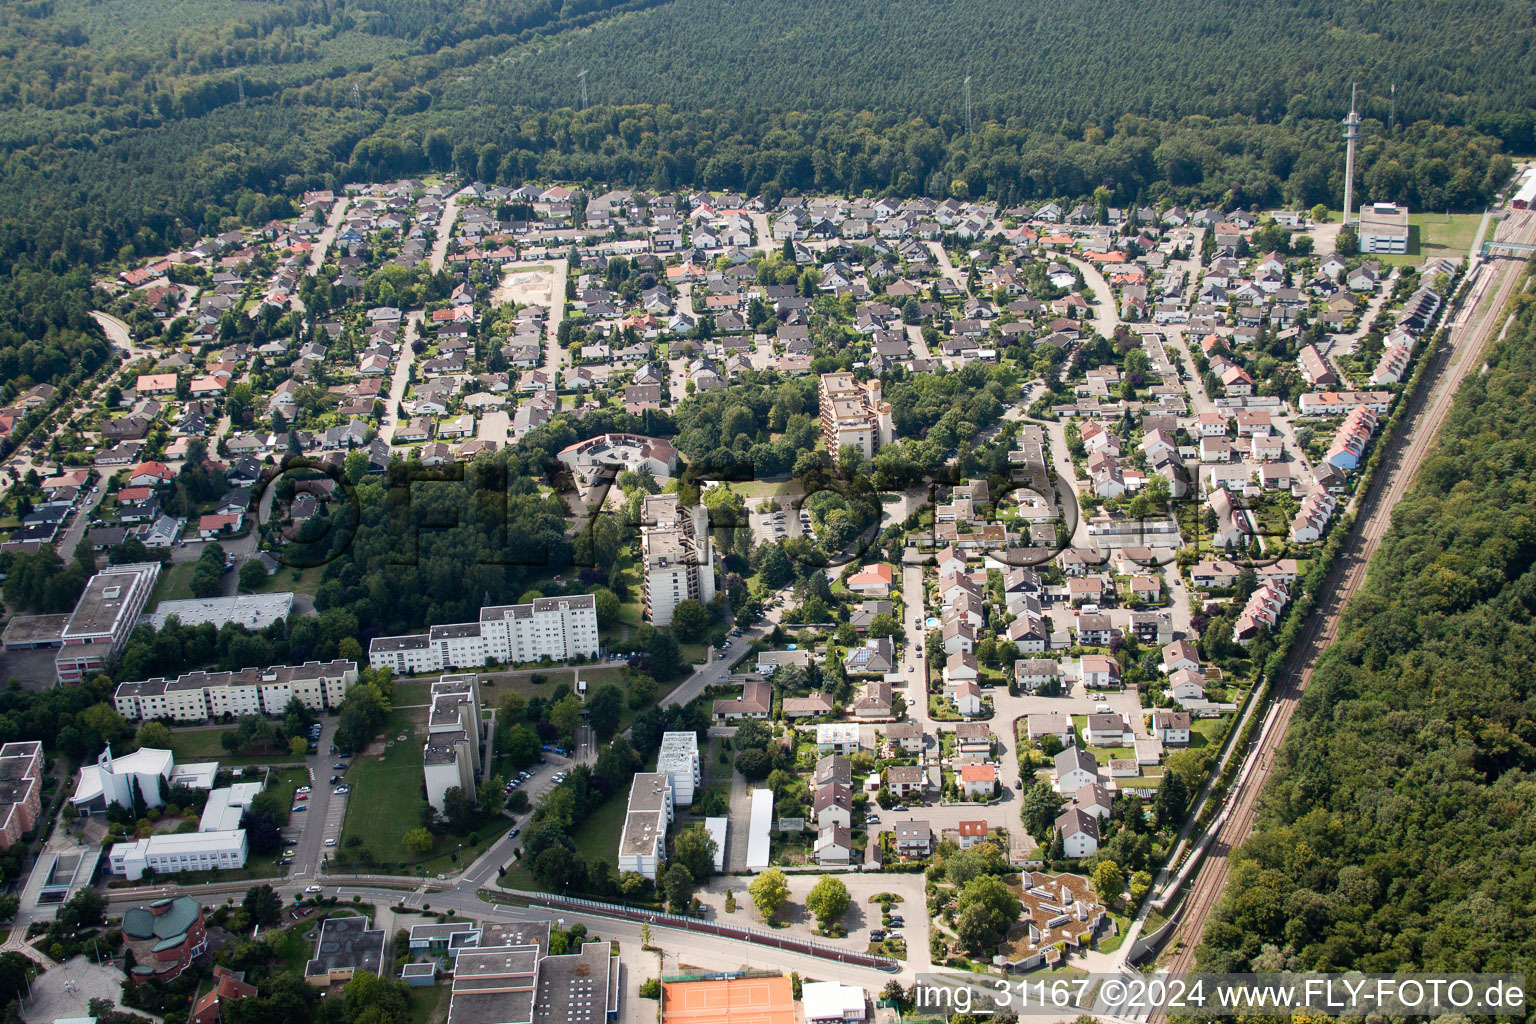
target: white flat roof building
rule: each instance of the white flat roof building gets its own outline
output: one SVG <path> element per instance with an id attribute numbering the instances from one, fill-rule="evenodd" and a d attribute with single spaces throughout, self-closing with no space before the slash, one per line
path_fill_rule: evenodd
<path id="1" fill-rule="evenodd" d="M 802 1003 L 806 1024 L 833 1024 L 866 1020 L 865 991 L 857 986 L 844 985 L 834 981 L 822 982 L 807 982 L 802 985 Z"/>
<path id="2" fill-rule="evenodd" d="M 754 789 L 752 794 L 746 868 L 750 871 L 759 872 L 766 870 L 770 864 L 770 833 L 773 825 L 774 809 L 774 798 L 772 789 Z"/>
<path id="3" fill-rule="evenodd" d="M 159 834 L 132 842 L 115 844 L 109 852 L 110 871 L 133 881 L 139 880 L 147 869 L 160 874 L 212 870 L 237 870 L 245 865 L 247 857 L 246 832 L 238 830 L 176 834 Z"/>
<path id="4" fill-rule="evenodd" d="M 369 662 L 372 667 L 390 667 L 400 674 L 478 668 L 490 663 L 512 664 L 534 662 L 546 657 L 554 661 L 597 656 L 599 645 L 595 600 L 591 594 L 541 598 L 528 604 L 483 606 L 477 622 L 435 625 L 425 634 L 374 638 L 369 645 Z"/>
<path id="5" fill-rule="evenodd" d="M 705 827 L 716 846 L 714 857 L 714 867 L 716 872 L 721 874 L 724 870 L 729 819 L 725 817 L 709 817 L 704 820 Z"/>
<path id="6" fill-rule="evenodd" d="M 633 871 L 653 881 L 658 877 L 661 865 L 666 860 L 666 834 L 673 817 L 673 791 L 667 774 L 663 772 L 634 774 L 624 825 L 620 838 L 617 865 L 618 872 Z"/>
<path id="7" fill-rule="evenodd" d="M 691 806 L 696 788 L 701 778 L 700 760 L 696 733 L 690 731 L 664 732 L 656 766 L 657 772 L 667 774 L 672 785 L 675 803 L 679 806 Z"/>
<path id="8" fill-rule="evenodd" d="M 151 623 L 159 630 L 172 615 L 177 617 L 183 626 L 194 626 L 209 623 L 221 628 L 225 623 L 239 623 L 256 632 L 290 616 L 295 595 L 291 592 L 265 594 L 246 594 L 229 597 L 161 601 L 150 616 Z"/>
<path id="9" fill-rule="evenodd" d="M 261 782 L 243 782 L 212 790 L 209 794 L 200 820 L 198 832 L 205 833 L 234 831 L 239 828 L 242 815 L 262 789 Z"/>

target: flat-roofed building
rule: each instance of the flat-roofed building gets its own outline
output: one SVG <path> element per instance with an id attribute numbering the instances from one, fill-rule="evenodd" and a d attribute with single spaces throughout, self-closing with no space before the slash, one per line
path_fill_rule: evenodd
<path id="1" fill-rule="evenodd" d="M 0 850 L 8 849 L 35 825 L 40 812 L 40 784 L 43 759 L 42 743 L 35 741 L 14 741 L 0 746 Z"/>
<path id="2" fill-rule="evenodd" d="M 696 788 L 701 778 L 700 758 L 696 733 L 689 731 L 663 733 L 656 768 L 657 772 L 667 774 L 673 791 L 675 805 L 684 807 L 691 806 Z"/>
<path id="3" fill-rule="evenodd" d="M 445 813 L 446 792 L 457 786 L 474 800 L 475 781 L 483 772 L 481 716 L 477 676 L 471 675 L 445 675 L 432 685 L 428 721 L 428 738 L 424 748 L 424 778 L 429 804 L 440 813 Z"/>
<path id="4" fill-rule="evenodd" d="M 619 963 L 608 941 L 585 942 L 577 952 L 547 956 L 547 945 L 521 944 L 462 951 L 457 958 L 447 1024 L 603 1024 L 619 1019 Z"/>
<path id="5" fill-rule="evenodd" d="M 624 826 L 620 836 L 617 868 L 619 872 L 633 871 L 653 881 L 658 877 L 661 865 L 666 861 L 666 834 L 674 815 L 674 792 L 667 773 L 659 771 L 651 773 L 638 773 L 634 776 L 627 806 Z"/>
<path id="6" fill-rule="evenodd" d="M 593 594 L 540 598 L 527 604 L 484 606 L 477 622 L 434 625 L 426 634 L 375 638 L 370 642 L 369 656 L 372 667 L 388 667 L 400 674 L 478 668 L 490 663 L 514 664 L 536 662 L 546 657 L 554 661 L 597 656 L 599 648 L 598 628 Z"/>
<path id="7" fill-rule="evenodd" d="M 770 862 L 771 840 L 770 835 L 774 820 L 774 802 L 772 789 L 753 789 L 751 798 L 747 858 L 746 866 L 749 871 L 760 872 L 767 869 Z"/>
<path id="8" fill-rule="evenodd" d="M 76 684 L 105 669 L 107 663 L 118 655 L 144 609 L 160 573 L 158 561 L 111 566 L 91 577 L 61 632 L 59 652 L 55 659 L 57 681 L 62 684 Z"/>
<path id="9" fill-rule="evenodd" d="M 874 379 L 861 383 L 856 380 L 851 372 L 839 371 L 820 375 L 819 404 L 823 438 L 833 462 L 837 462 L 841 448 L 845 445 L 853 446 L 866 461 L 882 448 L 891 444 L 894 438 L 892 406 L 883 400 L 881 380 Z"/>
<path id="10" fill-rule="evenodd" d="M 656 626 L 669 626 L 677 603 L 691 599 L 707 605 L 716 593 L 713 547 L 709 533 L 708 511 L 702 506 L 688 507 L 680 506 L 675 495 L 659 495 L 645 501 L 642 511 L 641 534 L 646 615 Z"/>
<path id="11" fill-rule="evenodd" d="M 385 938 L 384 930 L 370 928 L 367 917 L 328 917 L 321 925 L 314 957 L 306 963 L 304 974 L 307 983 L 321 987 L 349 981 L 358 970 L 380 974 Z"/>
<path id="12" fill-rule="evenodd" d="M 261 782 L 244 782 L 210 790 L 199 822 L 198 833 L 233 831 L 239 828 L 242 817 L 262 788 Z"/>
<path id="13" fill-rule="evenodd" d="M 1389 202 L 1378 202 L 1361 205 L 1358 232 L 1359 252 L 1366 253 L 1406 254 L 1410 230 L 1408 208 Z"/>
<path id="14" fill-rule="evenodd" d="M 243 669 L 236 672 L 188 672 L 170 681 L 159 676 L 145 681 L 120 683 L 114 692 L 115 709 L 129 720 L 171 719 L 178 721 L 200 721 L 225 715 L 237 717 L 252 714 L 281 715 L 293 698 L 315 711 L 338 708 L 350 687 L 357 679 L 357 663 L 339 658 L 330 662 L 309 661 L 301 665 Z"/>
<path id="15" fill-rule="evenodd" d="M 461 730 L 431 734 L 424 746 L 424 760 L 423 771 L 429 804 L 439 813 L 446 813 L 446 792 L 457 787 L 474 800 L 475 785 L 470 748 L 472 742 L 469 736 Z"/>
<path id="16" fill-rule="evenodd" d="M 245 866 L 248 850 L 245 830 L 241 829 L 224 831 L 185 833 L 161 833 L 131 842 L 113 844 L 108 854 L 110 872 L 136 882 L 149 870 L 159 874 L 172 874 L 189 871 L 237 870 Z"/>

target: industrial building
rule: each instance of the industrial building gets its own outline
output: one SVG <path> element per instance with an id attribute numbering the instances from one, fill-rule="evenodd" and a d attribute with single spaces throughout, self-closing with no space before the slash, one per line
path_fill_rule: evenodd
<path id="1" fill-rule="evenodd" d="M 655 882 L 666 859 L 666 835 L 674 815 L 674 795 L 668 773 L 635 773 L 628 801 L 624 826 L 620 837 L 617 865 L 618 872 L 633 871 Z"/>
<path id="2" fill-rule="evenodd" d="M 644 574 L 645 613 L 655 626 L 670 626 L 675 607 L 684 600 L 694 600 L 707 605 L 716 593 L 713 552 L 707 511 L 702 505 L 690 508 L 681 506 L 675 493 L 647 497 L 642 506 L 641 537 Z"/>
<path id="3" fill-rule="evenodd" d="M 199 721 L 229 715 L 237 717 L 250 714 L 281 715 L 292 698 L 314 711 L 339 707 L 348 689 L 357 681 L 358 664 L 339 658 L 327 663 L 312 661 L 296 666 L 275 666 L 264 669 L 248 668 L 235 672 L 188 672 L 170 681 L 160 677 L 138 682 L 121 682 L 113 693 L 116 710 L 129 720 L 171 719 L 177 721 Z"/>
<path id="4" fill-rule="evenodd" d="M 1388 202 L 1361 205 L 1358 230 L 1359 252 L 1364 253 L 1391 254 L 1407 254 L 1409 232 L 1409 208 Z"/>
<path id="5" fill-rule="evenodd" d="M 371 667 L 389 667 L 399 674 L 478 668 L 490 663 L 511 664 L 537 662 L 546 657 L 555 662 L 597 656 L 599 647 L 595 600 L 591 594 L 539 599 L 531 603 L 482 607 L 478 622 L 435 625 L 426 633 L 373 639 L 368 647 Z"/>
<path id="6" fill-rule="evenodd" d="M 60 634 L 60 649 L 55 659 L 57 681 L 61 684 L 79 684 L 87 678 L 105 670 L 106 665 L 120 653 L 148 600 L 162 569 L 157 561 L 110 566 L 90 579 Z"/>
<path id="7" fill-rule="evenodd" d="M 1536 167 L 1527 167 L 1520 176 L 1510 204 L 1513 209 L 1522 210 L 1530 209 L 1536 205 Z"/>
<path id="8" fill-rule="evenodd" d="M 843 445 L 853 446 L 866 461 L 894 440 L 892 406 L 883 400 L 881 380 L 873 379 L 860 384 L 850 371 L 821 374 L 819 403 L 823 436 L 829 454 L 836 465 Z"/>

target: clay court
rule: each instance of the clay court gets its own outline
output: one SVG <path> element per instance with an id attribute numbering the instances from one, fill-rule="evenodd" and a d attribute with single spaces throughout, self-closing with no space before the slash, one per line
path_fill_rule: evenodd
<path id="1" fill-rule="evenodd" d="M 782 975 L 770 977 L 670 982 L 664 982 L 662 988 L 662 1024 L 795 1024 L 795 1007 L 789 977 Z"/>

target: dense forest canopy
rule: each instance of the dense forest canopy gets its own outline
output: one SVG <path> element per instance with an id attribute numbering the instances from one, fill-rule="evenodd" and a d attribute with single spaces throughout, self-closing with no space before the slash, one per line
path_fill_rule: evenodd
<path id="1" fill-rule="evenodd" d="M 1363 0 L 1212 3 L 1208 0 L 1167 0 L 1146 4 L 1106 4 L 1082 0 L 779 0 L 676 0 L 642 14 L 612 19 L 593 31 L 569 35 L 516 61 L 515 72 L 477 75 L 461 88 L 470 95 L 545 108 L 575 103 L 577 71 L 588 69 L 589 92 L 598 103 L 663 103 L 678 109 L 889 110 L 930 120 L 963 120 L 963 80 L 971 75 L 974 117 L 979 121 L 1023 118 L 1031 124 L 1109 123 L 1126 112 L 1172 121 L 1188 116 L 1339 119 L 1348 108 L 1350 82 L 1361 82 L 1364 115 L 1388 120 L 1395 81 L 1399 124 L 1422 119 L 1494 128 L 1508 112 L 1536 107 L 1536 55 L 1528 45 L 1534 15 L 1529 4 L 1496 0 L 1449 4 L 1430 0 Z"/>
<path id="2" fill-rule="evenodd" d="M 1340 636 L 1314 677 L 1287 735 L 1255 835 L 1238 851 L 1231 881 L 1201 950 L 1202 970 L 1521 971 L 1536 957 L 1533 911 L 1536 907 L 1536 643 L 1536 447 L 1536 307 L 1529 300 L 1484 373 L 1467 377 L 1438 445 L 1408 498 L 1395 509 L 1389 533 L 1372 563 L 1367 584 L 1346 610 Z"/>
<path id="3" fill-rule="evenodd" d="M 1536 91 L 1531 6 L 1510 0 L 1212 4 L 1187 0 L 1133 7 L 1082 3 L 788 0 L 780 5 L 718 0 L 251 0 L 29 0 L 0 8 L 0 261 L 10 272 L 0 294 L 0 367 L 10 377 L 61 382 L 69 366 L 92 368 L 106 355 L 100 332 L 82 315 L 91 303 L 84 267 L 116 266 L 189 244 L 205 234 L 291 213 L 290 198 L 305 188 L 450 170 L 487 181 L 562 180 L 671 189 L 958 195 L 1010 203 L 1082 197 L 1105 185 L 1116 203 L 1220 202 L 1228 206 L 1339 204 L 1343 186 L 1339 126 L 1348 80 L 1361 80 L 1366 124 L 1359 161 L 1364 198 L 1401 200 L 1418 209 L 1479 208 L 1509 176 L 1507 152 L 1531 150 Z M 973 75 L 974 131 L 966 132 L 960 80 Z M 587 68 L 594 106 L 576 111 L 580 69 Z"/>

